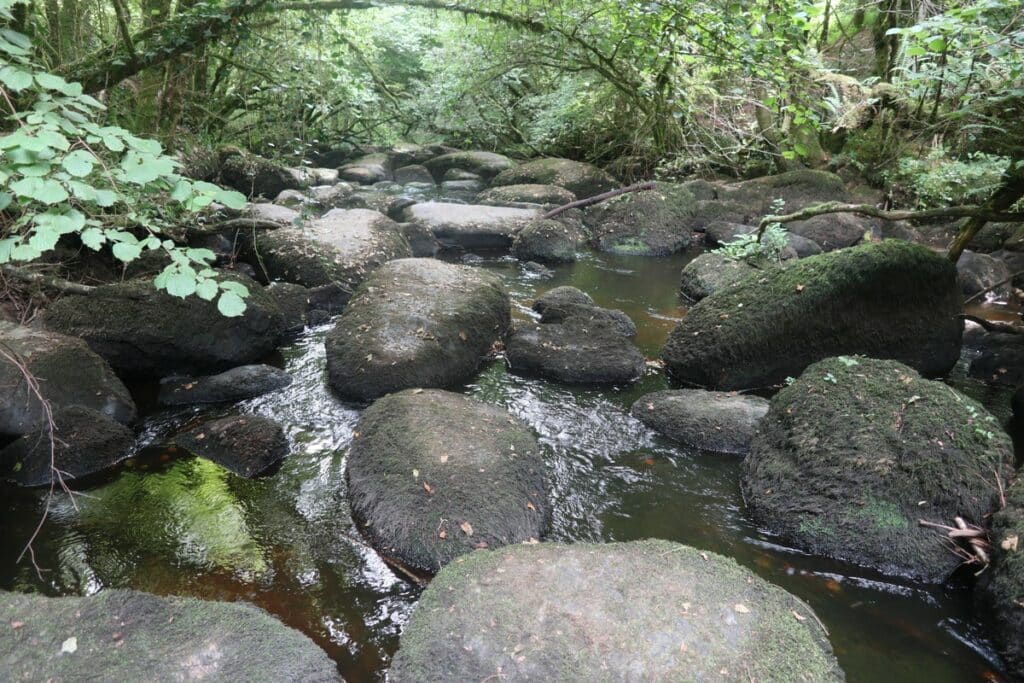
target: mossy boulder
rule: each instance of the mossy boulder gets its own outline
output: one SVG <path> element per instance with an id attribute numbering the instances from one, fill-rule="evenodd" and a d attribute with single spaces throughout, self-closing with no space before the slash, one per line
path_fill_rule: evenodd
<path id="1" fill-rule="evenodd" d="M 235 147 L 224 147 L 219 152 L 219 182 L 250 197 L 260 196 L 270 199 L 278 196 L 282 191 L 290 189 L 302 189 L 305 185 L 283 165 Z"/>
<path id="2" fill-rule="evenodd" d="M 669 374 L 680 382 L 721 390 L 747 389 L 781 383 L 819 359 L 842 354 L 858 354 L 901 360 L 929 377 L 948 373 L 960 356 L 962 299 L 956 279 L 956 268 L 947 260 L 925 248 L 904 242 L 884 241 L 802 259 L 785 268 L 754 273 L 732 285 L 719 290 L 696 304 L 671 334 L 662 352 Z"/>
<path id="3" fill-rule="evenodd" d="M 528 224 L 516 234 L 512 246 L 512 255 L 523 261 L 538 261 L 544 263 L 567 263 L 576 261 L 579 248 L 586 242 L 587 236 L 583 229 L 573 224 L 568 224 L 553 220 L 537 220 Z"/>
<path id="4" fill-rule="evenodd" d="M 850 197 L 843 180 L 837 175 L 831 172 L 808 169 L 800 169 L 775 175 L 765 176 L 731 185 L 721 186 L 718 192 L 718 199 L 745 205 L 756 217 L 774 213 L 773 204 L 781 200 L 784 212 L 789 213 L 814 204 L 832 201 L 845 201 Z"/>
<path id="5" fill-rule="evenodd" d="M 344 181 L 365 185 L 371 185 L 375 183 L 392 179 L 391 168 L 391 160 L 387 154 L 381 153 L 371 153 L 360 157 L 346 164 L 339 168 L 339 178 Z"/>
<path id="6" fill-rule="evenodd" d="M 956 516 L 982 526 L 999 504 L 999 481 L 1007 481 L 1012 471 L 1013 447 L 1009 437 L 981 405 L 941 383 L 923 379 L 911 368 L 895 361 L 843 356 L 818 361 L 772 399 L 769 411 L 760 424 L 744 463 L 741 481 L 744 498 L 755 520 L 804 550 L 919 580 L 940 583 L 946 581 L 962 561 L 951 549 L 945 532 L 919 525 L 918 519 L 951 526 Z"/>
<path id="7" fill-rule="evenodd" d="M 445 175 L 450 170 L 455 169 L 468 172 L 485 179 L 490 179 L 505 171 L 514 167 L 514 162 L 507 157 L 494 153 L 482 151 L 461 151 L 444 154 L 433 158 L 424 163 L 438 183 L 444 180 L 456 180 L 464 178 L 450 178 Z"/>
<path id="8" fill-rule="evenodd" d="M 687 302 L 695 303 L 709 296 L 718 290 L 738 282 L 759 271 L 744 260 L 730 258 L 718 253 L 707 252 L 690 261 L 681 271 L 680 280 L 680 293 Z"/>
<path id="9" fill-rule="evenodd" d="M 404 631 L 388 677 L 392 682 L 480 681 L 499 676 L 505 681 L 742 680 L 773 681 L 840 681 L 845 680 L 818 619 L 804 602 L 724 557 L 666 541 L 648 540 L 627 543 L 559 545 L 546 543 L 508 547 L 491 552 L 478 551 L 453 561 L 437 575 L 424 593 Z"/>
<path id="10" fill-rule="evenodd" d="M 246 217 L 278 223 L 283 226 L 289 226 L 298 222 L 301 218 L 301 214 L 293 208 L 274 203 L 260 202 L 247 204 L 241 214 Z"/>
<path id="11" fill-rule="evenodd" d="M 219 370 L 256 361 L 276 347 L 285 329 L 284 316 L 259 284 L 241 275 L 223 275 L 247 287 L 246 310 L 240 317 L 227 317 L 220 313 L 216 304 L 193 296 L 181 299 L 155 289 L 151 280 L 143 279 L 101 286 L 87 295 L 64 296 L 47 310 L 44 322 L 52 330 L 82 338 L 119 373 L 130 376 L 159 378 L 174 374 Z"/>
<path id="12" fill-rule="evenodd" d="M 28 487 L 49 486 L 54 476 L 53 467 L 58 468 L 67 486 L 74 486 L 74 480 L 106 470 L 129 456 L 134 442 L 134 433 L 125 426 L 94 410 L 73 404 L 53 411 L 52 453 L 51 448 L 51 434 L 48 426 L 43 426 L 22 436 L 0 451 L 0 477 Z"/>
<path id="13" fill-rule="evenodd" d="M 255 397 L 283 388 L 291 384 L 292 378 L 288 373 L 278 368 L 266 365 L 247 365 L 233 368 L 217 375 L 197 377 L 169 377 L 161 381 L 158 400 L 163 405 L 187 405 L 207 403 L 233 402 Z"/>
<path id="14" fill-rule="evenodd" d="M 508 205 L 533 204 L 561 206 L 576 201 L 576 196 L 570 190 L 554 185 L 530 184 L 493 187 L 480 193 L 477 197 L 478 203 L 492 205 Z"/>
<path id="15" fill-rule="evenodd" d="M 249 258 L 268 279 L 299 284 L 311 288 L 338 284 L 339 296 L 329 309 L 336 312 L 343 308 L 352 292 L 371 272 L 389 260 L 412 256 L 412 251 L 398 224 L 377 211 L 366 209 L 333 209 L 320 218 L 308 221 L 304 225 L 260 232 Z"/>
<path id="16" fill-rule="evenodd" d="M 402 211 L 402 222 L 414 222 L 429 228 L 442 247 L 468 250 L 479 249 L 509 250 L 516 234 L 539 217 L 541 213 L 535 209 L 459 204 L 443 202 L 426 202 L 409 206 Z"/>
<path id="17" fill-rule="evenodd" d="M 213 461 L 240 476 L 253 477 L 267 470 L 286 456 L 289 451 L 289 445 L 282 426 L 273 420 L 262 416 L 245 414 L 204 421 L 177 433 L 172 440 L 173 445 L 200 457 Z"/>
<path id="18" fill-rule="evenodd" d="M 0 592 L 0 616 L 7 631 L 0 640 L 0 668 L 13 680 L 38 680 L 181 681 L 185 680 L 292 681 L 323 683 L 340 681 L 334 662 L 306 636 L 288 627 L 259 608 L 242 602 L 212 602 L 180 597 L 162 597 L 129 590 L 107 589 L 88 597 L 45 597 L 40 595 Z"/>
<path id="19" fill-rule="evenodd" d="M 990 623 L 993 636 L 1012 676 L 1024 679 L 1024 478 L 1018 473 L 1018 480 L 1005 491 L 1006 506 L 993 516 L 990 536 L 992 553 L 992 564 L 988 572 L 983 573 L 978 588 L 978 602 L 983 615 Z"/>
<path id="20" fill-rule="evenodd" d="M 539 313 L 543 314 L 548 306 L 566 304 L 596 305 L 593 300 L 588 294 L 577 288 L 570 286 L 559 286 L 547 291 L 537 298 L 532 305 L 532 309 Z"/>
<path id="21" fill-rule="evenodd" d="M 394 172 L 394 178 L 395 182 L 404 185 L 411 183 L 422 183 L 430 185 L 434 185 L 434 180 L 430 172 L 424 165 L 417 164 L 405 166 L 398 169 Z"/>
<path id="22" fill-rule="evenodd" d="M 333 389 L 342 396 L 358 400 L 368 400 L 409 387 L 449 387 L 470 380 L 495 342 L 503 337 L 510 324 L 510 303 L 508 295 L 496 276 L 470 267 L 450 264 L 430 259 L 401 259 L 390 262 L 376 271 L 363 283 L 326 339 L 328 376 Z"/>
<path id="23" fill-rule="evenodd" d="M 656 189 L 624 194 L 596 205 L 586 211 L 585 222 L 592 232 L 594 245 L 602 251 L 616 253 L 649 256 L 667 256 L 688 247 L 693 239 L 691 220 L 694 215 L 696 201 L 692 193 L 678 185 L 659 183 Z"/>
<path id="24" fill-rule="evenodd" d="M 636 380 L 644 373 L 645 358 L 629 338 L 636 328 L 626 316 L 627 327 L 622 319 L 626 315 L 592 306 L 577 304 L 547 305 L 542 316 L 548 316 L 547 322 L 519 324 L 506 343 L 506 360 L 511 371 L 518 374 L 534 375 L 571 384 L 625 384 Z"/>
<path id="25" fill-rule="evenodd" d="M 611 175 L 599 168 L 590 164 L 559 158 L 544 158 L 530 161 L 504 171 L 492 180 L 492 186 L 500 186 L 532 184 L 554 185 L 570 191 L 579 199 L 589 198 L 616 188 L 619 184 Z"/>
<path id="26" fill-rule="evenodd" d="M 700 390 L 667 390 L 644 395 L 631 406 L 631 415 L 655 431 L 692 448 L 732 454 L 744 454 L 749 450 L 752 437 L 758 424 L 767 412 L 769 403 L 766 399 L 756 396 L 748 396 Z"/>
<path id="27" fill-rule="evenodd" d="M 431 575 L 455 558 L 479 548 L 489 548 L 541 539 L 550 522 L 545 467 L 540 446 L 529 428 L 502 408 L 447 391 L 411 389 L 378 399 L 361 416 L 347 461 L 348 492 L 353 514 L 372 543 L 385 557 L 417 575 Z"/>
<path id="28" fill-rule="evenodd" d="M 830 251 L 856 245 L 864 240 L 865 236 L 873 233 L 874 220 L 851 214 L 844 214 L 840 213 L 818 216 L 799 221 L 795 221 L 784 224 L 785 229 L 791 234 L 799 236 L 814 242 L 824 251 Z"/>
<path id="29" fill-rule="evenodd" d="M 117 422 L 130 423 L 136 418 L 136 407 L 127 389 L 108 364 L 80 339 L 0 321 L 0 346 L 4 351 L 0 358 L 0 434 L 14 436 L 29 433 L 41 427 L 45 419 L 44 406 L 27 382 L 23 369 L 36 380 L 41 397 L 48 401 L 52 410 L 75 405 L 94 410 Z"/>

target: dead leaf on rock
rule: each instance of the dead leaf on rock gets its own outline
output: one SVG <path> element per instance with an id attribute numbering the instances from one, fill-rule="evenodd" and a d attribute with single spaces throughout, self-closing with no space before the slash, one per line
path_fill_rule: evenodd
<path id="1" fill-rule="evenodd" d="M 536 511 L 536 509 L 533 503 L 528 501 L 526 506 L 527 508 L 528 509 L 532 511 Z"/>
<path id="2" fill-rule="evenodd" d="M 734 609 L 737 613 L 746 614 L 750 613 L 750 609 L 742 604 L 735 604 Z"/>
<path id="3" fill-rule="evenodd" d="M 1009 552 L 1018 550 L 1019 539 L 1018 535 L 1013 535 L 1004 539 L 1001 543 L 1001 548 L 1005 551 Z"/>
<path id="4" fill-rule="evenodd" d="M 432 495 L 434 492 L 435 488 L 428 483 L 429 482 L 423 481 L 422 485 L 423 485 L 424 490 L 426 491 L 428 495 Z"/>
<path id="5" fill-rule="evenodd" d="M 460 529 L 468 536 L 473 536 L 473 528 L 471 524 L 467 521 L 463 521 L 460 525 Z"/>
<path id="6" fill-rule="evenodd" d="M 795 618 L 799 621 L 802 622 L 806 620 L 806 617 L 802 616 L 802 615 L 795 611 L 791 612 Z"/>

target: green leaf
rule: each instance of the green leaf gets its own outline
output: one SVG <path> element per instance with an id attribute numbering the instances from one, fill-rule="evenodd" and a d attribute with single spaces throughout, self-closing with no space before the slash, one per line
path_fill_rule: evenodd
<path id="1" fill-rule="evenodd" d="M 34 230 L 32 235 L 29 240 L 29 245 L 43 253 L 55 247 L 58 241 L 60 236 L 58 232 L 49 226 L 39 226 Z"/>
<path id="2" fill-rule="evenodd" d="M 165 284 L 165 288 L 168 294 L 181 298 L 189 296 L 196 292 L 197 284 L 194 275 L 186 273 L 179 272 L 168 277 Z"/>
<path id="3" fill-rule="evenodd" d="M 61 184 L 54 180 L 32 177 L 22 179 L 11 184 L 10 189 L 20 196 L 27 197 L 46 204 L 54 204 L 66 201 L 70 196 Z"/>
<path id="4" fill-rule="evenodd" d="M 33 246 L 28 244 L 21 244 L 13 248 L 10 254 L 11 260 L 26 261 L 35 260 L 41 256 L 41 252 Z"/>
<path id="5" fill-rule="evenodd" d="M 249 295 L 249 291 L 246 286 L 238 282 L 231 280 L 226 280 L 220 283 L 221 289 L 232 292 L 241 297 L 245 297 Z"/>
<path id="6" fill-rule="evenodd" d="M 83 177 L 88 175 L 92 172 L 94 164 L 94 158 L 92 154 L 83 150 L 74 150 L 65 156 L 62 161 L 62 165 L 67 172 L 76 177 Z"/>
<path id="7" fill-rule="evenodd" d="M 221 314 L 227 317 L 237 317 L 242 315 L 246 309 L 246 304 L 242 298 L 236 293 L 229 291 L 224 291 L 220 296 L 217 303 L 218 309 Z"/>
<path id="8" fill-rule="evenodd" d="M 22 90 L 31 86 L 33 81 L 31 73 L 13 66 L 5 66 L 0 69 L 0 81 L 7 87 L 16 92 Z"/>
<path id="9" fill-rule="evenodd" d="M 230 190 L 222 190 L 215 195 L 215 200 L 229 209 L 236 210 L 243 210 L 247 203 L 246 196 L 239 192 Z"/>
<path id="10" fill-rule="evenodd" d="M 13 200 L 13 196 L 7 192 L 0 191 L 0 211 L 4 210 L 10 205 Z"/>
<path id="11" fill-rule="evenodd" d="M 171 192 L 170 197 L 173 200 L 179 202 L 183 202 L 191 196 L 192 192 L 192 184 L 188 181 L 184 179 L 180 179 L 175 185 Z"/>
<path id="12" fill-rule="evenodd" d="M 135 244 L 131 244 L 124 242 L 115 243 L 112 249 L 113 255 L 118 259 L 126 263 L 138 258 L 141 252 L 141 245 Z"/>
<path id="13" fill-rule="evenodd" d="M 196 294 L 202 299 L 208 301 L 212 301 L 216 296 L 219 290 L 217 283 L 213 280 L 209 279 L 205 279 L 196 286 Z"/>
<path id="14" fill-rule="evenodd" d="M 83 244 L 94 251 L 99 250 L 106 241 L 106 237 L 100 229 L 92 227 L 86 229 L 80 234 L 80 238 Z"/>
<path id="15" fill-rule="evenodd" d="M 158 157 L 148 154 L 140 154 L 130 151 L 122 160 L 120 165 L 124 173 L 125 179 L 129 182 L 140 185 L 145 185 L 158 179 L 159 177 L 173 173 L 174 167 L 172 159 L 164 157 Z"/>
<path id="16" fill-rule="evenodd" d="M 114 191 L 106 190 L 96 190 L 95 197 L 95 203 L 101 207 L 109 207 L 114 205 L 117 200 L 117 196 Z"/>
<path id="17" fill-rule="evenodd" d="M 0 240 L 0 263 L 7 263 L 11 258 L 11 251 L 18 242 L 18 238 L 7 238 Z"/>
<path id="18" fill-rule="evenodd" d="M 937 53 L 943 52 L 946 47 L 946 41 L 944 37 L 940 36 L 934 36 L 928 39 L 927 46 L 930 51 Z"/>

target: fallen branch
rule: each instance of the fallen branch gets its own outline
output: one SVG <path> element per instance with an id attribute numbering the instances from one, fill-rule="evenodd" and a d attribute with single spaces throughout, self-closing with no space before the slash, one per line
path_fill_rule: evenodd
<path id="1" fill-rule="evenodd" d="M 551 210 L 540 217 L 545 220 L 550 219 L 570 209 L 579 208 L 590 206 L 627 193 L 655 189 L 656 185 L 653 181 L 649 181 L 606 192 L 589 198 L 574 201 Z"/>
<path id="2" fill-rule="evenodd" d="M 982 297 L 988 293 L 1002 286 L 1010 283 L 1018 277 L 1024 276 L 1024 271 L 1014 273 L 1014 274 L 990 286 L 971 296 L 965 300 L 965 304 L 970 303 Z"/>
<path id="3" fill-rule="evenodd" d="M 61 292 L 75 294 L 90 294 L 96 287 L 71 282 L 58 277 L 34 272 L 8 264 L 1 266 L 4 274 L 22 282 L 30 284 L 38 284 Z"/>
<path id="4" fill-rule="evenodd" d="M 1013 334 L 1024 334 L 1024 326 L 1014 324 L 1000 321 L 991 321 L 975 316 L 968 314 L 962 314 L 958 316 L 965 320 L 973 322 L 983 327 L 986 331 Z"/>

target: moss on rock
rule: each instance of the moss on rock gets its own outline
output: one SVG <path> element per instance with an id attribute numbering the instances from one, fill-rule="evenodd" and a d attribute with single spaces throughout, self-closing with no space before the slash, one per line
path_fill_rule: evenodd
<path id="1" fill-rule="evenodd" d="M 513 168 L 501 172 L 492 181 L 493 186 L 533 184 L 553 185 L 567 189 L 580 199 L 589 198 L 618 187 L 618 182 L 606 172 L 591 164 L 558 158 L 543 158 L 529 161 Z"/>
<path id="2" fill-rule="evenodd" d="M 1006 507 L 993 516 L 990 538 L 992 545 L 993 561 L 990 570 L 983 574 L 978 592 L 979 600 L 984 617 L 990 621 L 994 638 L 1013 676 L 1024 678 L 1024 477 L 1020 477 L 1006 492 Z"/>
<path id="3" fill-rule="evenodd" d="M 578 248 L 587 241 L 586 233 L 578 226 L 551 220 L 538 220 L 528 224 L 515 236 L 512 246 L 512 252 L 515 257 L 523 261 L 537 261 L 547 263 L 567 263 L 576 261 Z"/>
<path id="4" fill-rule="evenodd" d="M 617 253 L 650 256 L 666 256 L 686 248 L 691 243 L 693 235 L 691 221 L 694 215 L 696 201 L 692 193 L 678 185 L 659 183 L 656 189 L 624 194 L 596 205 L 587 211 L 585 221 L 593 233 L 594 244 L 602 251 Z"/>

